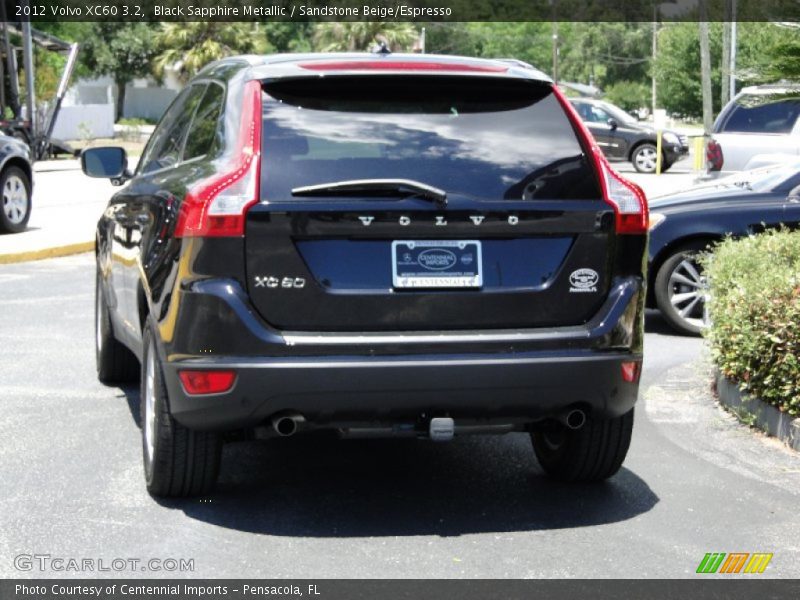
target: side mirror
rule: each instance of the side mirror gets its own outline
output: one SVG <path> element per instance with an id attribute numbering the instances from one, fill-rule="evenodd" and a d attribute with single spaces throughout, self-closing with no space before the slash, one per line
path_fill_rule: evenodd
<path id="1" fill-rule="evenodd" d="M 616 119 L 612 118 L 609 118 L 607 122 L 608 126 L 610 127 L 612 131 L 616 130 L 618 128 L 619 124 Z"/>
<path id="2" fill-rule="evenodd" d="M 83 173 L 90 177 L 97 178 L 111 179 L 113 184 L 119 185 L 132 176 L 128 170 L 128 161 L 126 151 L 120 147 L 109 146 L 85 149 L 81 154 L 81 166 Z"/>

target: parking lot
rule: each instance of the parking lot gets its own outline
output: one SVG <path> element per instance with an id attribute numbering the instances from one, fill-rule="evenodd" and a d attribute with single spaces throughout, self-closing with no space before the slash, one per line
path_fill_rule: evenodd
<path id="1" fill-rule="evenodd" d="M 656 313 L 648 314 L 644 373 L 631 450 L 621 472 L 605 484 L 590 486 L 559 484 L 544 478 L 525 434 L 463 438 L 447 444 L 405 440 L 341 441 L 320 435 L 226 445 L 218 491 L 210 497 L 179 501 L 153 501 L 142 482 L 138 388 L 103 386 L 95 378 L 93 348 L 93 257 L 87 254 L 0 266 L 2 415 L 0 419 L 2 499 L 0 549 L 1 576 L 174 576 L 182 573 L 133 569 L 95 573 L 19 571 L 12 558 L 31 553 L 65 558 L 191 560 L 195 577 L 406 577 L 686 577 L 693 573 L 706 552 L 769 552 L 775 555 L 765 576 L 794 577 L 800 557 L 797 505 L 800 494 L 800 457 L 738 423 L 714 404 L 703 340 L 673 335 Z M 42 236 L 56 217 L 46 211 L 48 201 L 61 212 L 66 228 L 72 206 L 99 214 L 111 187 L 82 179 L 75 168 L 38 173 L 34 211 L 43 211 Z M 662 177 L 633 175 L 654 196 L 692 183 L 686 161 Z"/>
<path id="2" fill-rule="evenodd" d="M 606 484 L 591 486 L 557 484 L 542 476 L 526 435 L 464 438 L 445 445 L 424 441 L 341 441 L 320 436 L 233 443 L 225 447 L 219 491 L 206 499 L 159 502 L 147 495 L 142 482 L 137 388 L 104 386 L 95 379 L 93 348 L 93 259 L 87 255 L 0 266 L 0 294 L 4 315 L 0 338 L 4 409 L 0 421 L 4 500 L 0 518 L 0 576 L 82 575 L 78 573 L 18 571 L 12 558 L 22 554 L 101 559 L 191 559 L 197 577 L 345 577 L 684 577 L 692 574 L 706 551 L 773 552 L 775 556 L 765 576 L 794 577 L 800 556 L 796 510 L 800 488 L 800 457 L 740 425 L 713 404 L 702 340 L 671 335 L 657 314 L 648 315 L 643 385 L 631 449 L 622 471 Z M 138 568 L 88 574 L 104 576 L 168 576 L 175 572 L 138 572 Z"/>

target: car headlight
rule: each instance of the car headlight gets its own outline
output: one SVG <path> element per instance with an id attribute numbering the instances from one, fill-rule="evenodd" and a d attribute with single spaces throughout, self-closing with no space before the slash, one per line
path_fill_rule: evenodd
<path id="1" fill-rule="evenodd" d="M 662 135 L 662 139 L 664 143 L 679 145 L 680 141 L 679 137 L 674 133 L 670 132 L 664 132 Z"/>
<path id="2" fill-rule="evenodd" d="M 648 228 L 650 232 L 663 222 L 667 218 L 665 214 L 659 213 L 650 213 L 649 217 L 649 221 Z"/>

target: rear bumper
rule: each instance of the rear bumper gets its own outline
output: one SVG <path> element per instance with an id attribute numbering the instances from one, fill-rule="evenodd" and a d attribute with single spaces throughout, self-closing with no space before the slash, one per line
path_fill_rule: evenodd
<path id="1" fill-rule="evenodd" d="M 272 330 L 254 314 L 241 287 L 232 280 L 203 280 L 182 292 L 177 320 L 169 325 L 176 331 L 192 331 L 190 336 L 162 343 L 163 368 L 173 415 L 183 425 L 197 430 L 227 430 L 258 426 L 277 413 L 300 413 L 312 427 L 325 427 L 347 422 L 403 423 L 438 415 L 498 422 L 530 422 L 554 416 L 577 405 L 599 418 L 614 417 L 629 411 L 637 400 L 638 384 L 623 381 L 621 362 L 642 360 L 643 281 L 639 276 L 615 279 L 607 298 L 593 319 L 583 325 L 549 329 L 447 332 L 332 334 L 289 333 Z M 233 388 L 222 395 L 187 396 L 178 378 L 179 369 L 233 369 L 238 374 Z"/>
<path id="2" fill-rule="evenodd" d="M 315 427 L 333 426 L 345 422 L 413 422 L 425 417 L 444 415 L 467 420 L 478 419 L 490 422 L 533 421 L 556 416 L 569 407 L 581 407 L 591 415 L 602 418 L 619 416 L 634 407 L 639 384 L 625 382 L 622 377 L 622 361 L 641 360 L 641 355 L 620 352 L 604 353 L 585 350 L 560 354 L 532 352 L 485 356 L 437 355 L 363 358 L 322 356 L 297 359 L 226 359 L 165 364 L 165 372 L 173 416 L 187 427 L 200 430 L 221 430 L 257 426 L 278 413 L 298 413 Z M 197 369 L 235 369 L 238 378 L 232 389 L 223 395 L 186 396 L 176 373 L 181 367 Z"/>

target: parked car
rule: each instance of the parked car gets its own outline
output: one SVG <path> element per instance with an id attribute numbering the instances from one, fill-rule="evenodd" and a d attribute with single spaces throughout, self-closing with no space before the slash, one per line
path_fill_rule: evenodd
<path id="1" fill-rule="evenodd" d="M 18 233 L 25 229 L 30 218 L 32 207 L 32 170 L 30 152 L 27 145 L 13 137 L 0 135 L 0 190 L 2 190 L 2 206 L 0 212 L 0 233 Z"/>
<path id="2" fill-rule="evenodd" d="M 659 309 L 668 323 L 678 331 L 687 334 L 698 334 L 705 325 L 705 283 L 702 266 L 697 261 L 697 255 L 726 236 L 746 236 L 784 225 L 794 227 L 800 225 L 800 159 L 787 164 L 772 165 L 708 183 L 688 191 L 658 198 L 651 202 L 649 261 L 649 280 L 648 305 Z"/>
<path id="3" fill-rule="evenodd" d="M 346 436 L 411 436 L 442 440 L 469 433 L 530 432 L 540 466 L 553 477 L 576 481 L 603 480 L 618 471 L 629 446 L 642 357 L 642 302 L 648 207 L 641 189 L 614 173 L 566 100 L 542 72 L 505 62 L 429 55 L 309 54 L 224 59 L 203 69 L 166 111 L 131 174 L 122 148 L 92 148 L 81 155 L 85 173 L 128 185 L 113 196 L 97 227 L 96 351 L 98 377 L 107 383 L 140 376 L 144 466 L 148 491 L 159 496 L 207 493 L 217 476 L 223 432 L 245 430 L 278 437 L 321 428 Z"/>
<path id="4" fill-rule="evenodd" d="M 643 173 L 655 173 L 657 166 L 657 135 L 655 129 L 641 123 L 622 109 L 606 101 L 584 98 L 571 98 L 570 100 L 609 160 L 631 162 L 636 170 Z M 676 162 L 688 154 L 688 138 L 684 135 L 665 129 L 662 133 L 662 161 L 661 170 L 666 171 Z"/>
<path id="5" fill-rule="evenodd" d="M 754 156 L 764 154 L 786 154 L 796 156 L 800 155 L 800 91 L 800 85 L 777 84 L 747 87 L 743 89 L 723 108 L 715 122 L 712 132 L 712 137 L 707 146 L 707 159 L 709 175 L 713 177 L 725 176 L 744 169 Z"/>

